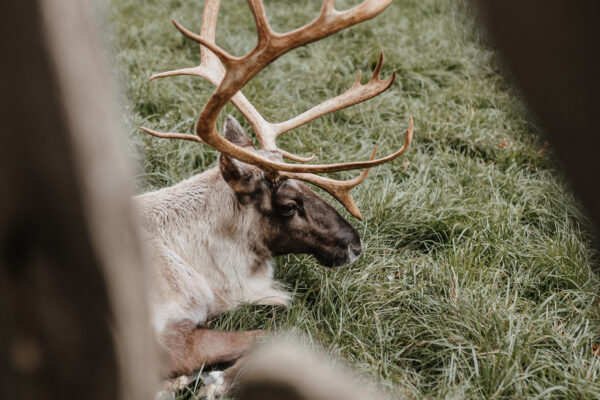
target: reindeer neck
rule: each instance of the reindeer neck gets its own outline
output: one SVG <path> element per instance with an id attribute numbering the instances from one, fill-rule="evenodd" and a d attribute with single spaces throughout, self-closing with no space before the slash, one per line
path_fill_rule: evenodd
<path id="1" fill-rule="evenodd" d="M 219 269 L 229 267 L 233 262 L 243 275 L 254 274 L 266 268 L 271 258 L 271 254 L 261 239 L 258 227 L 260 220 L 258 213 L 249 206 L 241 205 L 237 200 L 234 193 L 224 180 L 217 168 L 213 168 L 170 187 L 142 195 L 137 198 L 144 222 L 149 232 L 159 232 L 164 239 L 195 266 L 210 265 Z"/>

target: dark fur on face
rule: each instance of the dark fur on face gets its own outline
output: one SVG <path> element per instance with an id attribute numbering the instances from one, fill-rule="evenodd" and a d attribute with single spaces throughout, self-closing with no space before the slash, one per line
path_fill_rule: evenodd
<path id="1" fill-rule="evenodd" d="M 338 266 L 356 260 L 362 249 L 359 233 L 335 209 L 304 184 L 294 180 L 281 180 L 274 182 L 267 178 L 260 169 L 230 158 L 222 154 L 219 163 L 222 176 L 234 192 L 240 205 L 246 207 L 254 207 L 261 215 L 261 222 L 257 228 L 269 250 L 275 255 L 294 253 L 306 253 L 314 255 L 321 264 L 328 266 Z M 229 116 L 225 124 L 225 138 L 238 145 L 254 149 L 252 143 L 236 120 Z M 281 157 L 278 153 L 256 150 L 265 156 L 281 162 Z"/>

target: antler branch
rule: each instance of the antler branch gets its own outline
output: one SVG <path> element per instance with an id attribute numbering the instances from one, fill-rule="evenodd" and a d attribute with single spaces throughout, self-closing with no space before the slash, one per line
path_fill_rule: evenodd
<path id="1" fill-rule="evenodd" d="M 350 189 L 365 179 L 368 169 L 356 179 L 342 182 L 312 174 L 367 168 L 385 163 L 392 160 L 405 152 L 410 144 L 413 134 L 413 120 L 409 118 L 409 128 L 406 133 L 404 147 L 387 156 L 375 160 L 375 150 L 370 160 L 326 165 L 308 165 L 288 164 L 271 160 L 254 151 L 231 143 L 218 133 L 216 123 L 219 113 L 230 100 L 247 119 L 257 135 L 261 148 L 278 152 L 288 159 L 305 162 L 312 160 L 314 156 L 306 158 L 291 154 L 277 147 L 276 140 L 279 135 L 305 124 L 323 115 L 367 100 L 381 93 L 391 86 L 395 77 L 395 72 L 385 81 L 379 77 L 383 61 L 383 51 L 369 83 L 362 85 L 360 71 L 354 85 L 344 93 L 326 101 L 287 121 L 276 123 L 267 122 L 240 91 L 246 83 L 266 66 L 285 53 L 299 46 L 312 42 L 378 15 L 390 4 L 392 0 L 367 0 L 352 9 L 340 12 L 335 9 L 333 0 L 325 0 L 317 18 L 303 27 L 283 34 L 273 31 L 269 24 L 262 0 L 247 0 L 254 18 L 258 36 L 257 46 L 243 57 L 234 57 L 215 44 L 215 36 L 220 0 L 207 0 L 204 11 L 200 35 L 193 33 L 174 20 L 175 27 L 186 36 L 200 43 L 202 61 L 199 66 L 154 75 L 151 79 L 180 75 L 201 76 L 217 88 L 204 107 L 196 125 L 197 139 L 192 139 L 193 135 L 178 133 L 161 133 L 142 127 L 145 132 L 158 137 L 200 141 L 229 156 L 262 169 L 270 176 L 299 179 L 312 183 L 323 188 L 336 198 L 354 215 L 360 218 L 360 213 L 349 193 Z"/>

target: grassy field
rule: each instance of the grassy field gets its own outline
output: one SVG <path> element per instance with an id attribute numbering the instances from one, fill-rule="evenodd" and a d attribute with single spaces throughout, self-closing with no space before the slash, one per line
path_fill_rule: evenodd
<path id="1" fill-rule="evenodd" d="M 375 19 L 283 56 L 249 83 L 244 92 L 269 121 L 282 121 L 348 89 L 360 68 L 369 76 L 381 49 L 385 50 L 384 79 L 396 68 L 398 81 L 384 94 L 358 106 L 339 111 L 281 137 L 280 146 L 298 154 L 316 154 L 320 163 L 365 159 L 377 141 L 382 155 L 401 147 L 409 114 L 415 117 L 415 139 L 409 152 L 397 161 L 372 170 L 369 178 L 352 192 L 365 218 L 361 223 L 346 214 L 362 235 L 365 251 L 357 263 L 337 270 L 325 269 L 309 256 L 279 257 L 277 277 L 296 293 L 289 309 L 248 305 L 210 322 L 212 327 L 232 330 L 265 328 L 275 332 L 291 329 L 326 347 L 396 398 L 599 398 L 600 329 L 598 260 L 586 222 L 537 127 L 475 21 L 470 3 L 465 0 L 395 0 L 388 10 Z M 136 184 L 139 192 L 170 185 L 216 164 L 216 152 L 192 142 L 159 140 L 139 132 L 141 124 L 158 130 L 192 132 L 194 123 L 213 88 L 199 78 L 181 77 L 148 83 L 151 73 L 199 64 L 198 46 L 178 33 L 169 22 L 172 17 L 198 33 L 203 2 L 196 0 L 106 0 L 106 37 L 123 97 L 122 111 L 129 154 L 139 163 Z M 224 0 L 216 42 L 240 56 L 255 44 L 254 25 L 244 0 Z M 282 32 L 312 20 L 321 1 L 271 0 L 265 2 L 272 25 Z M 346 8 L 360 1 L 338 1 L 338 8 Z M 232 106 L 225 111 L 242 118 Z M 356 176 L 354 171 L 336 176 Z"/>

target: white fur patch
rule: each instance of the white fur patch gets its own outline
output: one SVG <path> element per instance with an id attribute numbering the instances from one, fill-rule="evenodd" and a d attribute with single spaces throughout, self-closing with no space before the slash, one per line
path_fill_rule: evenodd
<path id="1" fill-rule="evenodd" d="M 198 379 L 198 373 L 190 375 L 183 375 L 173 379 L 169 379 L 164 381 L 162 385 L 161 390 L 157 393 L 156 400 L 176 400 L 176 392 L 183 390 L 187 386 L 194 382 Z"/>
<path id="2" fill-rule="evenodd" d="M 200 377 L 204 385 L 198 393 L 199 398 L 205 398 L 208 400 L 212 400 L 224 394 L 227 389 L 227 385 L 223 376 L 224 375 L 223 371 L 212 371 L 208 373 L 202 373 Z"/>

